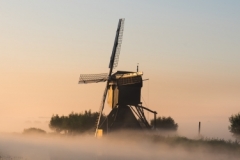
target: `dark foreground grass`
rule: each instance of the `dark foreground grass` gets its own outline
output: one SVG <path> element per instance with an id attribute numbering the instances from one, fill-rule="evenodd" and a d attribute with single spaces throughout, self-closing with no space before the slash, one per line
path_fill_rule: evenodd
<path id="1" fill-rule="evenodd" d="M 169 137 L 171 136 L 166 136 L 153 135 L 150 139 L 155 143 L 159 144 L 157 143 L 165 144 L 171 147 L 183 147 L 186 149 L 191 150 L 202 149 L 217 153 L 222 152 L 226 152 L 234 154 L 240 156 L 240 142 L 237 140 L 233 141 L 229 140 L 227 141 L 223 139 L 213 138 L 208 138 L 190 139 L 185 137 L 175 136 Z"/>
<path id="2" fill-rule="evenodd" d="M 218 153 L 225 153 L 233 155 L 240 157 L 240 141 L 238 140 L 233 141 L 231 140 L 227 140 L 216 138 L 208 138 L 198 137 L 194 139 L 189 138 L 171 134 L 161 134 L 154 132 L 147 132 L 143 133 L 135 132 L 121 132 L 116 135 L 114 134 L 110 134 L 106 137 L 107 139 L 112 137 L 113 139 L 117 137 L 119 138 L 117 139 L 125 139 L 129 141 L 135 142 L 140 144 L 142 142 L 151 143 L 157 147 L 163 145 L 167 147 L 171 150 L 172 149 L 176 148 L 176 149 L 180 148 L 189 151 L 196 151 L 196 150 L 205 152 Z M 168 136 L 171 135 L 173 136 Z"/>

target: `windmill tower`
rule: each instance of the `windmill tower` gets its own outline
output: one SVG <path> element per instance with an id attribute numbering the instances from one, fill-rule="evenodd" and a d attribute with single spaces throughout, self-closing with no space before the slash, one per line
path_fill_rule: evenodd
<path id="1" fill-rule="evenodd" d="M 144 109 L 154 114 L 154 118 L 156 119 L 156 112 L 149 109 L 143 106 L 141 102 L 141 89 L 143 84 L 142 79 L 143 72 L 138 72 L 122 71 L 117 71 L 116 73 L 112 74 L 114 68 L 116 68 L 118 64 L 119 57 L 122 40 L 123 35 L 124 23 L 124 19 L 119 19 L 118 25 L 112 52 L 110 59 L 109 68 L 109 73 L 93 74 L 81 74 L 79 80 L 79 84 L 95 83 L 102 82 L 106 82 L 106 87 L 105 87 L 101 103 L 99 110 L 99 115 L 96 124 L 96 128 L 95 137 L 100 127 L 104 131 L 111 131 L 121 129 L 134 129 L 151 128 L 144 114 Z M 112 109 L 106 119 L 100 124 L 100 121 L 104 107 L 105 101 L 108 94 L 108 98 L 107 102 Z"/>

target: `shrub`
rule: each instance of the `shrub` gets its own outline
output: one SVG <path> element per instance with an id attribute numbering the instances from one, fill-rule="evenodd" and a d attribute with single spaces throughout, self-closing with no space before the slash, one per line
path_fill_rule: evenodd
<path id="1" fill-rule="evenodd" d="M 23 134 L 44 134 L 47 132 L 43 130 L 38 128 L 27 128 L 29 129 L 24 129 Z"/>
<path id="2" fill-rule="evenodd" d="M 156 120 L 156 128 L 165 130 L 169 130 L 176 131 L 178 127 L 178 124 L 176 123 L 175 122 L 171 117 L 158 117 Z M 151 125 L 154 126 L 154 120 L 155 119 L 151 120 Z"/>
<path id="3" fill-rule="evenodd" d="M 229 130 L 232 134 L 233 133 L 234 136 L 240 137 L 240 113 L 233 115 L 230 117 L 229 118 L 230 123 Z"/>

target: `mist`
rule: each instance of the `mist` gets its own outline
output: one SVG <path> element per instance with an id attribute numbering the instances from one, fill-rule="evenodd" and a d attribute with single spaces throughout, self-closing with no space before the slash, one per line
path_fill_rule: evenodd
<path id="1" fill-rule="evenodd" d="M 121 132 L 117 134 L 113 134 L 100 138 L 96 138 L 92 135 L 71 136 L 61 135 L 53 135 L 47 134 L 43 136 L 35 135 L 28 136 L 20 134 L 0 134 L 0 152 L 1 160 L 39 160 L 60 160 L 95 159 L 100 160 L 113 159 L 120 160 L 124 159 L 128 160 L 135 159 L 143 160 L 148 159 L 155 159 L 174 160 L 179 159 L 190 160 L 194 159 L 203 160 L 210 160 L 229 159 L 234 160 L 240 158 L 228 150 L 224 149 L 220 150 L 214 148 L 200 146 L 192 147 L 185 145 L 174 145 L 161 142 L 157 142 L 152 139 L 153 134 L 138 134 L 134 132 Z"/>

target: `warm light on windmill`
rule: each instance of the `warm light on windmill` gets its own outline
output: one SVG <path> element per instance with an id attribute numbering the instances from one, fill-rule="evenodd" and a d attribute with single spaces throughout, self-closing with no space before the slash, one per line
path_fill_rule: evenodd
<path id="1" fill-rule="evenodd" d="M 79 84 L 95 83 L 107 81 L 103 96 L 99 110 L 99 115 L 97 121 L 95 136 L 99 135 L 98 134 L 100 129 L 101 133 L 107 131 L 111 131 L 121 129 L 141 129 L 146 128 L 150 129 L 151 127 L 146 119 L 144 114 L 144 110 L 151 112 L 156 116 L 157 113 L 143 106 L 141 100 L 141 90 L 143 83 L 142 84 L 143 79 L 142 78 L 143 72 L 139 72 L 137 69 L 137 72 L 125 71 L 117 71 L 116 73 L 112 74 L 113 69 L 117 67 L 119 58 L 123 34 L 124 24 L 124 19 L 119 19 L 117 30 L 109 65 L 109 73 L 93 74 L 80 74 Z M 100 122 L 105 102 L 107 95 L 109 96 L 107 101 L 109 105 L 112 109 L 106 119 L 100 124 Z"/>

